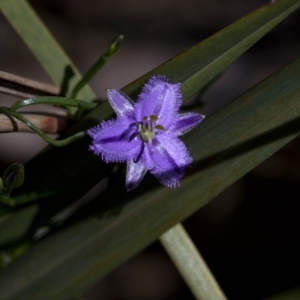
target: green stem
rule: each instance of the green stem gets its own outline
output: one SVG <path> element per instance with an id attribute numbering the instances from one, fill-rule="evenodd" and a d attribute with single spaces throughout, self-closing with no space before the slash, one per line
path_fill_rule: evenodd
<path id="1" fill-rule="evenodd" d="M 33 105 L 44 104 L 48 104 L 61 106 L 70 107 L 76 107 L 87 110 L 91 110 L 97 106 L 97 103 L 93 102 L 88 102 L 80 100 L 66 98 L 62 97 L 50 96 L 40 96 L 42 97 L 37 97 L 35 98 L 18 101 L 13 104 L 10 109 L 10 110 L 15 111 L 23 107 Z"/>
<path id="2" fill-rule="evenodd" d="M 71 98 L 76 98 L 77 95 L 82 88 L 94 77 L 101 68 L 105 65 L 109 58 L 113 56 L 118 50 L 120 46 L 124 36 L 120 35 L 112 41 L 108 49 L 95 63 L 88 71 L 83 77 L 76 85 L 73 90 L 71 94 Z"/>
<path id="3" fill-rule="evenodd" d="M 82 131 L 75 134 L 65 139 L 61 140 L 57 140 L 53 139 L 48 136 L 35 125 L 23 116 L 17 112 L 5 107 L 0 107 L 0 112 L 1 112 L 9 116 L 11 116 L 17 119 L 25 124 L 41 137 L 44 140 L 48 143 L 53 146 L 60 147 L 65 146 L 74 142 L 80 139 L 86 135 L 86 131 Z"/>
<path id="4" fill-rule="evenodd" d="M 198 251 L 185 230 L 181 224 L 179 223 L 160 236 L 160 241 L 184 279 L 194 295 L 196 299 L 207 300 L 224 300 L 226 298 L 202 257 Z"/>

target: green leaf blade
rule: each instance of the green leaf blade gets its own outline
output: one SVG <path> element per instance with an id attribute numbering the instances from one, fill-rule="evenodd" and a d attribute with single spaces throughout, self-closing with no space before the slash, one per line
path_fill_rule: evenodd
<path id="1" fill-rule="evenodd" d="M 145 81 L 153 74 L 161 74 L 165 75 L 173 81 L 182 83 L 183 98 L 187 99 L 204 87 L 230 64 L 245 52 L 259 40 L 289 15 L 298 8 L 300 4 L 298 0 L 289 0 L 287 1 L 278 1 L 273 5 L 266 5 L 244 17 L 208 38 L 146 74 L 124 88 L 124 92 L 129 93 L 136 92 Z"/>

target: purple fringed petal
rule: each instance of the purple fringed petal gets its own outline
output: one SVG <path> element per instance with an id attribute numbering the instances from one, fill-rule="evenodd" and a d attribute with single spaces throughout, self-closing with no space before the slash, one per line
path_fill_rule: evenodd
<path id="1" fill-rule="evenodd" d="M 134 102 L 125 94 L 121 91 L 113 89 L 107 89 L 107 96 L 110 103 L 110 104 L 115 112 L 118 116 L 125 116 L 129 118 L 133 117 L 133 110 Z"/>
<path id="2" fill-rule="evenodd" d="M 177 120 L 175 124 L 171 129 L 176 135 L 176 136 L 180 136 L 183 135 L 198 125 L 205 117 L 205 116 L 200 114 L 194 113 L 185 113 L 180 115 L 179 114 L 179 119 Z"/>
<path id="3" fill-rule="evenodd" d="M 158 135 L 152 142 L 152 145 L 148 144 L 146 145 L 143 157 L 142 158 L 144 163 L 146 167 L 152 174 L 158 178 L 161 183 L 171 188 L 179 186 L 179 179 L 184 175 L 185 167 L 192 162 L 192 158 L 190 157 L 186 148 L 183 142 L 178 139 L 175 135 L 167 134 Z"/>
<path id="4" fill-rule="evenodd" d="M 107 162 L 119 162 L 129 160 L 136 158 L 140 151 L 142 144 L 141 140 L 137 136 L 135 124 L 126 118 L 119 118 L 116 120 L 112 120 L 103 122 L 97 126 L 89 130 L 88 133 L 93 139 L 90 149 L 94 151 L 95 154 L 101 155 L 102 159 Z"/>
<path id="5" fill-rule="evenodd" d="M 188 113 L 179 115 L 178 112 L 181 102 L 180 84 L 171 84 L 165 76 L 152 76 L 145 85 L 135 105 L 123 92 L 112 89 L 107 90 L 108 99 L 112 107 L 118 116 L 116 120 L 105 121 L 88 131 L 93 140 L 90 148 L 96 154 L 101 155 L 102 159 L 108 162 L 116 162 L 127 161 L 127 166 L 126 183 L 127 191 L 134 189 L 138 186 L 148 170 L 159 179 L 161 183 L 169 187 L 175 187 L 179 186 L 179 180 L 184 174 L 186 166 L 193 161 L 192 160 L 183 142 L 176 137 L 184 134 L 189 131 L 197 125 L 203 120 L 204 116 L 194 113 Z"/>
<path id="6" fill-rule="evenodd" d="M 169 127 L 177 120 L 177 116 L 178 110 L 182 102 L 181 99 L 180 84 L 174 84 L 170 83 L 166 77 L 162 76 L 153 76 L 145 85 L 141 93 L 138 97 L 138 99 L 134 109 L 134 113 L 137 121 L 141 121 L 145 116 L 149 116 L 154 115 L 159 117 L 158 124 L 162 125 L 165 129 Z"/>
<path id="7" fill-rule="evenodd" d="M 132 160 L 127 162 L 126 182 L 126 188 L 128 192 L 136 188 L 140 183 L 144 177 L 147 171 L 147 170 L 141 160 L 139 160 L 136 162 L 135 162 Z"/>

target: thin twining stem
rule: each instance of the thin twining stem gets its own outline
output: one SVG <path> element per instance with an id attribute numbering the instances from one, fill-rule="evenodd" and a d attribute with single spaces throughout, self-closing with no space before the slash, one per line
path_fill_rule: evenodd
<path id="1" fill-rule="evenodd" d="M 0 113 L 2 113 L 10 117 L 13 117 L 27 125 L 30 129 L 36 133 L 44 140 L 48 143 L 53 146 L 60 147 L 62 147 L 72 143 L 78 140 L 87 135 L 86 131 L 82 131 L 75 134 L 65 139 L 61 140 L 56 140 L 51 138 L 46 134 L 39 128 L 25 117 L 19 113 L 8 108 L 4 107 L 0 107 Z"/>
<path id="2" fill-rule="evenodd" d="M 161 243 L 189 287 L 197 300 L 225 300 L 226 298 L 223 292 L 205 262 L 201 255 L 196 248 L 183 226 L 179 223 L 171 228 L 159 237 Z"/>
<path id="3" fill-rule="evenodd" d="M 29 98 L 34 96 L 45 95 L 60 95 L 60 90 L 57 86 L 50 84 L 30 79 L 6 72 L 0 71 L 0 92 L 17 96 L 25 98 Z"/>
<path id="4" fill-rule="evenodd" d="M 29 118 L 23 114 L 20 114 L 17 110 L 23 107 L 32 105 L 43 104 L 51 104 L 64 106 L 71 107 L 77 107 L 83 110 L 91 109 L 95 107 L 98 103 L 91 103 L 74 99 L 65 98 L 61 97 L 45 96 L 44 97 L 40 97 L 18 101 L 10 107 L 0 107 L 0 114 L 6 115 L 6 119 L 3 115 L 3 121 L 2 132 L 13 131 L 24 131 L 28 132 L 23 125 L 23 124 L 37 134 L 49 144 L 58 147 L 65 146 L 76 141 L 80 139 L 86 135 L 86 131 L 82 131 L 75 134 L 63 140 L 56 140 L 49 137 L 46 133 L 53 133 L 53 129 L 49 132 L 48 126 L 53 125 L 55 126 L 54 130 L 60 130 L 64 127 L 65 128 L 66 126 L 58 126 L 61 125 L 66 125 L 67 120 L 63 120 L 63 124 L 59 123 L 60 119 L 59 118 L 52 120 L 45 116 L 44 119 L 38 118 L 37 121 L 41 121 L 36 124 L 35 119 L 33 115 L 29 115 Z M 47 124 L 47 120 L 53 123 Z M 24 124 L 17 123 L 19 121 Z M 57 124 L 53 124 L 54 121 Z"/>
<path id="5" fill-rule="evenodd" d="M 58 134 L 65 130 L 67 126 L 67 116 L 54 115 L 38 114 L 26 113 L 22 113 L 23 116 L 32 123 L 36 125 L 39 129 L 45 133 L 50 134 Z M 0 114 L 0 133 L 7 132 L 22 132 L 33 133 L 32 129 L 22 122 L 15 118 L 11 116 L 4 114 Z"/>
<path id="6" fill-rule="evenodd" d="M 82 78 L 76 85 L 72 91 L 70 98 L 76 98 L 80 90 L 95 76 L 98 72 L 107 62 L 113 55 L 117 53 L 120 47 L 123 40 L 123 35 L 119 35 L 112 41 L 109 47 L 106 52 L 102 55 L 100 57 L 92 66 Z"/>

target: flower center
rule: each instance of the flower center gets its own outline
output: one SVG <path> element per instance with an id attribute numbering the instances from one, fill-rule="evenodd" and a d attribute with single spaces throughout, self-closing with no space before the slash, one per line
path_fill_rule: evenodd
<path id="1" fill-rule="evenodd" d="M 143 117 L 143 121 L 141 123 L 137 123 L 136 126 L 139 133 L 142 139 L 145 143 L 152 140 L 155 135 L 156 131 L 157 130 L 161 130 L 165 131 L 165 128 L 157 123 L 158 119 L 158 116 L 152 115 L 150 116 Z"/>

